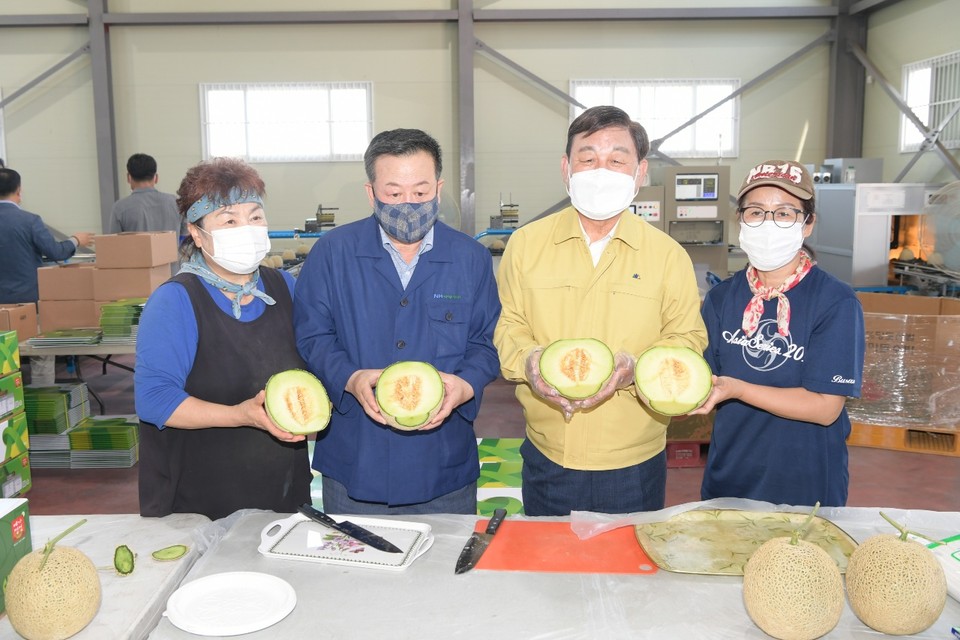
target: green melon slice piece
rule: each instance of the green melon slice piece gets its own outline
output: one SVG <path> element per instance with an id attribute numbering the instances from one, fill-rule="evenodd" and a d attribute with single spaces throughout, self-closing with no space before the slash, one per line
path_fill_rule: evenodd
<path id="1" fill-rule="evenodd" d="M 332 406 L 327 393 L 321 382 L 310 372 L 298 369 L 292 369 L 277 373 L 270 377 L 266 385 L 265 407 L 269 416 L 281 429 L 299 435 L 314 433 L 326 428 L 330 420 Z"/>
<path id="2" fill-rule="evenodd" d="M 557 340 L 546 347 L 540 356 L 540 373 L 544 380 L 566 398 L 575 400 L 588 398 L 596 394 L 613 374 L 614 368 L 614 357 L 610 349 L 601 341 L 589 338 Z"/>
<path id="3" fill-rule="evenodd" d="M 416 361 L 402 361 L 392 364 L 383 370 L 377 382 L 375 395 L 382 415 L 390 426 L 403 430 L 415 430 L 429 422 L 439 410 L 444 397 L 444 386 L 438 370 L 428 363 Z"/>
<path id="4" fill-rule="evenodd" d="M 687 347 L 658 346 L 649 349 L 638 357 L 635 369 L 635 381 L 637 392 L 648 399 L 650 408 L 659 413 L 669 416 L 684 415 L 696 408 L 706 399 L 712 388 L 712 373 L 708 364 L 700 354 Z"/>

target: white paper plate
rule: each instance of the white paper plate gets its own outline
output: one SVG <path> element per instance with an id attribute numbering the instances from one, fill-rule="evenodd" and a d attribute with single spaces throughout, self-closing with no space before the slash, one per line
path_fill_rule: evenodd
<path id="1" fill-rule="evenodd" d="M 253 632 L 271 626 L 286 617 L 296 605 L 296 594 L 292 586 L 281 578 L 259 572 L 225 572 L 200 578 L 181 586 L 169 597 L 164 615 L 178 628 L 194 634 L 208 636 L 229 636 Z"/>

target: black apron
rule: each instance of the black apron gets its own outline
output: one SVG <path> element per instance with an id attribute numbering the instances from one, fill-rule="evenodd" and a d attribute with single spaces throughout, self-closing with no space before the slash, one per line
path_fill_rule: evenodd
<path id="1" fill-rule="evenodd" d="M 293 514 L 302 502 L 309 502 L 311 477 L 306 442 L 282 443 L 268 433 L 253 427 L 188 429 L 162 428 L 140 421 L 139 499 L 141 516 L 163 516 L 173 513 L 199 513 L 216 520 L 244 508 L 264 509 Z M 198 346 L 194 362 L 185 384 L 185 391 L 194 398 L 232 406 L 255 396 L 274 372 L 306 367 L 297 350 L 292 326 L 292 299 L 282 275 L 273 269 L 260 269 L 265 292 L 277 302 L 253 322 L 241 322 L 221 310 L 197 276 L 183 273 L 170 279 L 186 287 L 198 325 Z"/>

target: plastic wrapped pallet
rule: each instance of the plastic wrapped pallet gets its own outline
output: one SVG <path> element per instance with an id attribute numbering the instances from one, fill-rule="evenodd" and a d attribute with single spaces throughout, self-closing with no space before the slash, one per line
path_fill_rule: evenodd
<path id="1" fill-rule="evenodd" d="M 851 421 L 882 426 L 957 428 L 960 423 L 960 299 L 881 294 L 859 293 L 865 311 L 866 350 L 861 398 L 846 402 Z"/>

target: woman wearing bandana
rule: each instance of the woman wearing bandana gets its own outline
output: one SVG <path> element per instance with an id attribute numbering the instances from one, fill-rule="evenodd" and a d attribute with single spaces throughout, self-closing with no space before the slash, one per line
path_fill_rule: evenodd
<path id="1" fill-rule="evenodd" d="M 738 194 L 739 241 L 749 260 L 747 268 L 709 290 L 701 310 L 710 340 L 704 354 L 714 373 L 714 388 L 703 406 L 691 413 L 704 414 L 717 408 L 701 492 L 703 499 L 730 496 L 796 505 L 842 506 L 846 504 L 849 478 L 846 440 L 852 427 L 844 407 L 846 397 L 860 397 L 865 343 L 862 308 L 851 287 L 820 269 L 803 245 L 816 221 L 813 182 L 805 167 L 792 161 L 772 160 L 757 165 L 747 175 Z"/>
<path id="2" fill-rule="evenodd" d="M 305 438 L 278 429 L 263 409 L 265 383 L 272 374 L 292 368 L 306 368 L 296 349 L 292 325 L 293 278 L 288 273 L 258 266 L 270 247 L 262 201 L 265 185 L 255 170 L 240 160 L 218 158 L 191 168 L 180 185 L 177 204 L 190 232 L 181 247 L 183 263 L 179 273 L 157 289 L 149 299 L 140 318 L 134 383 L 137 416 L 141 417 L 139 491 L 141 516 L 159 516 L 182 512 L 200 513 L 216 520 L 244 507 L 290 513 L 309 499 L 310 472 Z"/>

